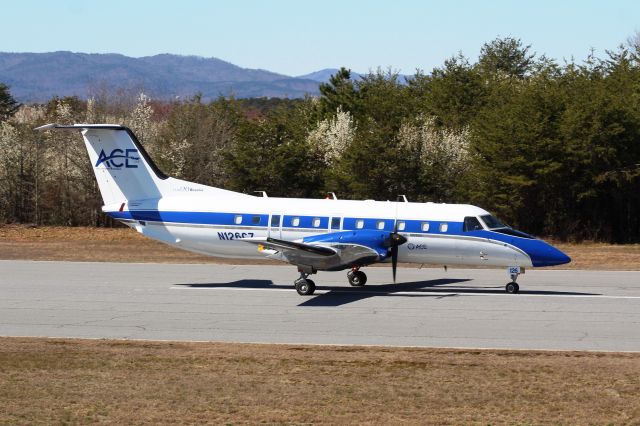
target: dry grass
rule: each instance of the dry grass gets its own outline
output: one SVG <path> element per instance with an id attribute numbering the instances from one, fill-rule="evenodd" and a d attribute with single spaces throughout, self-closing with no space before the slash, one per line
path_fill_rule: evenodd
<path id="1" fill-rule="evenodd" d="M 335 423 L 386 424 L 393 423 L 450 424 L 455 423 L 476 424 L 638 424 L 640 420 L 640 354 L 564 352 L 544 352 L 312 346 L 76 340 L 25 338 L 0 338 L 0 423 L 74 423 L 105 422 L 122 424 L 139 423 Z"/>
<path id="2" fill-rule="evenodd" d="M 572 259 L 571 264 L 558 266 L 561 269 L 588 269 L 611 270 L 640 270 L 640 244 L 615 245 L 598 243 L 581 243 L 583 244 L 556 243 L 555 246 L 569 255 Z"/>
<path id="3" fill-rule="evenodd" d="M 279 264 L 268 259 L 263 261 L 219 258 L 198 255 L 171 247 L 144 237 L 129 228 L 93 228 L 4 226 L 0 228 L 0 259 L 58 260 L 79 261 L 198 263 L 253 264 Z M 614 245 L 594 243 L 573 244 L 565 243 L 555 244 L 573 259 L 569 265 L 561 265 L 559 269 L 640 270 L 640 245 Z"/>
<path id="4" fill-rule="evenodd" d="M 0 226 L 0 259 L 9 260 L 19 260 L 94 261 L 111 262 L 176 263 L 274 264 L 281 263 L 270 260 L 259 261 L 210 257 L 180 250 L 145 237 L 129 228 L 50 227 Z"/>

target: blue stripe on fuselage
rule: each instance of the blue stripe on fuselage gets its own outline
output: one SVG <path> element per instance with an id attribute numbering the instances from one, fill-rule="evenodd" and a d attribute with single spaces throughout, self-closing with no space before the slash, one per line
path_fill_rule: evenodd
<path id="1" fill-rule="evenodd" d="M 404 233 L 434 235 L 466 236 L 499 241 L 516 247 L 528 254 L 532 261 L 533 266 L 550 266 L 568 263 L 570 258 L 554 247 L 541 240 L 523 238 L 492 231 L 480 230 L 464 232 L 462 222 L 428 221 L 398 219 L 405 223 L 405 228 L 398 231 Z M 269 214 L 261 214 L 206 212 L 189 212 L 146 210 L 133 210 L 131 211 L 115 211 L 106 213 L 115 219 L 131 219 L 141 221 L 228 226 L 257 227 L 267 227 L 269 222 Z M 318 229 L 334 232 L 327 229 L 329 224 L 329 217 L 321 216 L 285 215 L 282 221 L 283 228 L 300 228 L 301 232 L 307 229 Z M 383 220 L 383 231 L 393 231 L 394 219 L 386 218 L 343 217 L 343 231 L 358 230 L 357 226 L 358 220 L 363 220 L 363 229 L 378 230 L 379 223 Z M 299 226 L 292 226 L 293 218 L 299 218 Z M 423 231 L 424 223 L 429 223 L 429 231 Z M 447 231 L 440 231 L 442 224 L 447 224 Z M 314 219 L 319 219 L 319 226 L 314 227 Z M 238 217 L 243 218 L 239 224 Z"/>
<path id="2" fill-rule="evenodd" d="M 114 219 L 122 219 L 190 224 L 218 225 L 231 226 L 235 225 L 242 226 L 249 226 L 266 227 L 268 224 L 269 214 L 251 214 L 236 212 L 223 213 L 217 212 L 189 212 L 146 210 L 133 210 L 129 211 L 120 211 L 105 212 Z M 442 234 L 456 235 L 462 231 L 462 222 L 402 220 L 405 224 L 405 228 L 398 231 L 406 233 Z M 393 231 L 394 219 L 386 218 L 354 217 L 343 217 L 343 230 L 370 229 L 374 230 Z M 287 228 L 316 229 L 328 229 L 330 217 L 324 216 L 284 215 L 282 222 L 283 227 Z M 423 231 L 422 225 L 429 222 L 429 231 Z M 442 223 L 447 225 L 447 231 L 440 231 Z M 357 224 L 359 220 L 363 220 L 363 227 L 358 229 Z M 293 218 L 298 218 L 298 226 L 293 225 Z M 236 222 L 236 216 L 242 216 L 241 223 Z M 316 218 L 319 226 L 313 226 Z M 254 221 L 254 217 L 259 217 L 259 221 Z M 382 228 L 377 228 L 382 221 Z"/>

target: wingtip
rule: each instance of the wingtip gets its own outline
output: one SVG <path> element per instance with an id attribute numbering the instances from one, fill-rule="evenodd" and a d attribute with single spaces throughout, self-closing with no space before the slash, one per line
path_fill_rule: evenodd
<path id="1" fill-rule="evenodd" d="M 51 129 L 55 129 L 59 125 L 55 123 L 49 123 L 51 124 L 46 124 L 42 126 L 37 127 L 32 130 L 37 131 L 42 131 Z"/>

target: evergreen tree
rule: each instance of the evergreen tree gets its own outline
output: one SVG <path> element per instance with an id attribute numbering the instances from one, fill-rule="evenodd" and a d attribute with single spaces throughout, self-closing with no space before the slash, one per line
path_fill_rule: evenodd
<path id="1" fill-rule="evenodd" d="M 335 113 L 338 108 L 353 113 L 356 107 L 357 99 L 357 95 L 353 80 L 351 78 L 351 70 L 341 67 L 335 74 L 331 76 L 328 83 L 322 83 L 318 86 L 321 94 L 320 103 L 320 111 L 324 118 Z"/>
<path id="2" fill-rule="evenodd" d="M 316 197 L 322 195 L 322 178 L 324 171 L 324 162 L 322 156 L 307 141 L 307 136 L 312 126 L 311 122 L 313 101 L 309 100 L 303 104 L 293 109 L 279 109 L 265 118 L 241 121 L 238 126 L 236 143 L 227 151 L 225 168 L 229 177 L 229 189 L 247 193 L 263 190 L 273 196 L 306 197 Z"/>
<path id="3" fill-rule="evenodd" d="M 20 106 L 20 104 L 14 99 L 10 93 L 8 86 L 3 83 L 0 83 L 0 122 L 6 120 L 14 115 Z"/>
<path id="4" fill-rule="evenodd" d="M 483 103 L 486 96 L 487 89 L 483 79 L 479 73 L 461 53 L 446 60 L 443 67 L 436 67 L 429 76 L 419 73 L 408 80 L 408 88 L 411 99 L 416 103 L 414 110 L 436 118 L 436 124 L 459 129 L 469 124 Z"/>
<path id="5" fill-rule="evenodd" d="M 486 43 L 482 46 L 478 63 L 479 70 L 484 74 L 499 76 L 506 76 L 522 79 L 533 69 L 535 54 L 530 53 L 531 45 L 523 46 L 521 39 L 515 39 L 511 37 L 497 38 L 490 42 Z"/>

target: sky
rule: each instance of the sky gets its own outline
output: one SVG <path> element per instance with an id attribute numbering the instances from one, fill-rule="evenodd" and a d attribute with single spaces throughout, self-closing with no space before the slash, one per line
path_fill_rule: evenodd
<path id="1" fill-rule="evenodd" d="M 495 0 L 459 1 L 403 0 L 315 0 L 208 0 L 153 1 L 143 0 L 20 0 L 2 2 L 0 52 L 46 52 L 64 50 L 89 53 L 117 53 L 137 57 L 166 53 L 215 57 L 246 68 L 259 68 L 294 76 L 328 68 L 346 67 L 358 72 L 388 68 L 404 74 L 412 74 L 418 69 L 428 72 L 444 63 L 446 59 L 460 52 L 475 62 L 483 44 L 499 37 L 519 38 L 535 52 L 562 61 L 566 59 L 584 60 L 593 47 L 597 56 L 603 57 L 606 49 L 613 50 L 640 29 L 640 0 L 555 0 L 517 1 Z"/>

